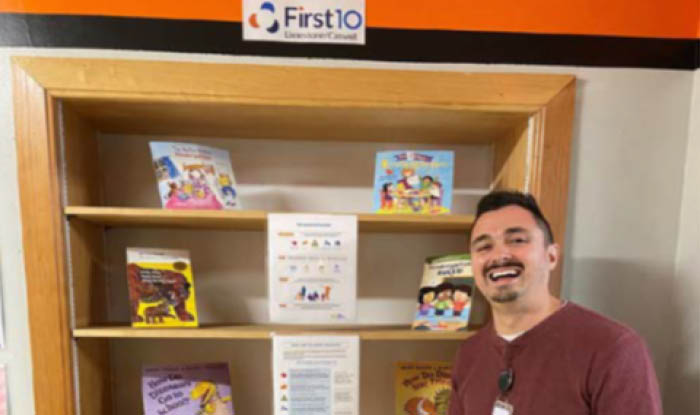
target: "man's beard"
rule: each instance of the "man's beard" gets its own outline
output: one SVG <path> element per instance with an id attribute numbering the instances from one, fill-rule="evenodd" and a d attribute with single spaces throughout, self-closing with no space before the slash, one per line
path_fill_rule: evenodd
<path id="1" fill-rule="evenodd" d="M 507 287 L 507 288 L 498 292 L 490 297 L 491 301 L 498 303 L 506 303 L 514 301 L 520 296 L 518 292 Z"/>

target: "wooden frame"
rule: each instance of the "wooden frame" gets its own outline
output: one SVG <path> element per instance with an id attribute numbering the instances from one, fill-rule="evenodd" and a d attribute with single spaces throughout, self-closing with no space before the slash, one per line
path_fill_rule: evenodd
<path id="1" fill-rule="evenodd" d="M 335 123 L 348 118 L 357 128 L 330 138 L 381 140 L 370 133 L 378 123 L 395 120 L 394 130 L 408 140 L 418 141 L 421 125 L 413 121 L 417 113 L 425 115 L 423 122 L 446 125 L 437 139 L 442 142 L 494 142 L 494 187 L 512 187 L 532 192 L 538 198 L 559 242 L 564 241 L 571 135 L 576 79 L 569 75 L 471 74 L 441 72 L 337 69 L 129 61 L 14 57 L 13 62 L 13 91 L 21 208 L 34 378 L 36 414 L 74 414 L 80 406 L 84 413 L 109 413 L 103 406 L 109 392 L 109 379 L 105 379 L 107 348 L 105 339 L 82 339 L 78 343 L 72 335 L 71 312 L 75 322 L 87 318 L 91 305 L 79 302 L 70 310 L 69 257 L 88 255 L 91 249 L 100 249 L 100 224 L 83 224 L 85 235 L 96 243 L 74 246 L 69 254 L 64 205 L 99 205 L 99 186 L 86 182 L 68 193 L 61 186 L 62 178 L 91 173 L 94 149 L 75 153 L 74 168 L 62 170 L 58 129 L 71 130 L 70 137 L 90 136 L 98 129 L 109 131 L 153 133 L 161 131 L 164 114 L 179 113 L 177 128 L 184 132 L 214 134 L 230 130 L 227 114 L 242 114 L 235 125 L 253 135 L 297 139 L 296 122 L 310 123 L 305 138 L 322 139 L 323 121 Z M 254 129 L 269 113 L 270 107 L 279 111 L 280 128 Z M 82 359 L 79 376 L 91 383 L 90 394 L 77 392 L 73 360 Z M 561 265 L 552 277 L 550 289 L 558 295 L 561 285 Z M 56 110 L 59 103 L 64 106 L 63 119 L 58 120 Z M 459 133 L 464 127 L 477 133 L 470 136 Z M 462 223 L 450 226 L 469 226 L 468 217 Z M 379 110 L 381 117 L 371 118 Z"/>

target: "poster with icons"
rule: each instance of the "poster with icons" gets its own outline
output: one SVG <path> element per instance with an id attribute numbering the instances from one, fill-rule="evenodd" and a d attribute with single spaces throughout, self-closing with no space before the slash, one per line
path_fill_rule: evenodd
<path id="1" fill-rule="evenodd" d="M 274 415 L 358 415 L 359 409 L 359 336 L 273 336 Z"/>
<path id="2" fill-rule="evenodd" d="M 277 214 L 269 214 L 268 219 L 268 270 L 269 310 L 271 322 L 311 324 L 316 323 L 329 324 L 355 321 L 356 316 L 357 248 L 357 217 L 353 215 Z"/>

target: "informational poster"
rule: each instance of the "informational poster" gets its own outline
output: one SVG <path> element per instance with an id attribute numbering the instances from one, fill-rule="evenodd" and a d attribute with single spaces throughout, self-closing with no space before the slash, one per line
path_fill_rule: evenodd
<path id="1" fill-rule="evenodd" d="M 354 321 L 356 315 L 357 247 L 357 217 L 352 215 L 276 214 L 269 214 L 268 219 L 268 254 L 269 300 L 270 319 L 274 322 L 307 324 L 312 323 L 333 323 Z"/>
<path id="2" fill-rule="evenodd" d="M 359 336 L 273 336 L 274 415 L 357 415 L 359 411 Z"/>

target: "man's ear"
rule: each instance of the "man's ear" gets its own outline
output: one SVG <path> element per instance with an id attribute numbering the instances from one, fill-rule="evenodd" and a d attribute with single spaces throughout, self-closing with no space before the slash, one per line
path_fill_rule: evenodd
<path id="1" fill-rule="evenodd" d="M 560 254 L 560 246 L 556 243 L 551 243 L 547 248 L 547 255 L 549 266 L 550 271 L 554 269 L 557 265 L 559 260 Z"/>

